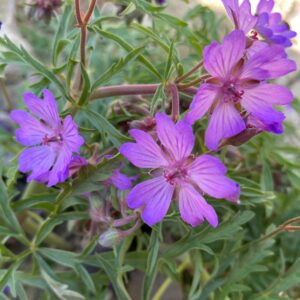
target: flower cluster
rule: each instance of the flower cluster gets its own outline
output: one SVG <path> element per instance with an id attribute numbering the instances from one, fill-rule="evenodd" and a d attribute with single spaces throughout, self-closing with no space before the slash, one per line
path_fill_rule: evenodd
<path id="1" fill-rule="evenodd" d="M 66 180 L 69 176 L 69 165 L 73 162 L 74 154 L 78 154 L 80 148 L 84 142 L 83 138 L 79 135 L 77 126 L 70 115 L 63 120 L 60 118 L 57 105 L 53 95 L 49 90 L 44 90 L 44 100 L 41 99 L 29 92 L 24 94 L 24 101 L 30 113 L 20 110 L 13 110 L 10 117 L 21 127 L 16 130 L 16 138 L 18 142 L 25 146 L 29 147 L 22 152 L 19 158 L 19 171 L 26 173 L 31 171 L 31 175 L 28 177 L 28 181 L 35 180 L 39 182 L 48 182 L 49 187 Z"/>
<path id="2" fill-rule="evenodd" d="M 129 208 L 141 211 L 141 216 L 144 222 L 151 226 L 161 221 L 167 213 L 173 201 L 178 203 L 180 214 L 184 221 L 194 227 L 206 220 L 215 228 L 218 224 L 218 218 L 214 208 L 204 200 L 206 195 L 216 199 L 225 199 L 233 203 L 239 203 L 240 186 L 226 175 L 226 167 L 218 158 L 210 154 L 192 155 L 195 139 L 192 126 L 207 114 L 209 119 L 205 134 L 205 145 L 211 151 L 219 150 L 221 145 L 242 143 L 257 133 L 265 131 L 279 134 L 283 132 L 283 122 L 286 116 L 274 106 L 289 105 L 293 99 L 292 93 L 286 87 L 267 81 L 279 78 L 296 70 L 296 63 L 289 59 L 285 48 L 291 46 L 291 38 L 296 35 L 282 19 L 280 13 L 272 13 L 274 0 L 260 0 L 255 15 L 252 14 L 249 0 L 245 0 L 240 4 L 238 0 L 222 0 L 235 29 L 225 37 L 221 43 L 213 42 L 203 50 L 203 65 L 206 72 L 205 82 L 201 84 L 188 110 L 178 122 L 172 121 L 178 118 L 177 113 L 171 118 L 164 113 L 157 112 L 154 119 L 147 115 L 145 119 L 151 126 L 151 133 L 141 121 L 138 127 L 143 129 L 133 129 L 128 132 L 135 141 L 126 143 L 120 147 L 119 152 L 137 168 L 149 170 L 148 174 L 151 178 L 136 184 L 127 196 L 126 201 Z M 21 126 L 16 132 L 17 141 L 27 147 L 19 156 L 19 168 L 21 172 L 31 172 L 28 181 L 34 180 L 47 183 L 49 187 L 64 181 L 89 162 L 79 156 L 79 149 L 85 142 L 79 134 L 78 128 L 70 115 L 61 120 L 56 102 L 50 91 L 45 90 L 43 100 L 31 93 L 24 94 L 24 101 L 30 113 L 18 110 L 11 113 L 12 119 Z M 114 186 L 121 191 L 130 190 L 134 177 L 128 177 L 120 172 L 124 162 L 116 169 L 112 170 L 112 176 L 101 184 L 108 186 Z M 93 209 L 93 220 L 114 224 L 118 227 L 136 220 L 137 215 L 128 216 L 123 206 L 122 213 L 123 219 L 115 220 L 104 214 L 102 209 Z M 172 83 L 176 91 L 178 82 Z M 175 95 L 174 107 L 179 99 Z M 161 4 L 166 1 L 156 1 Z M 138 220 L 135 226 L 139 226 Z"/>

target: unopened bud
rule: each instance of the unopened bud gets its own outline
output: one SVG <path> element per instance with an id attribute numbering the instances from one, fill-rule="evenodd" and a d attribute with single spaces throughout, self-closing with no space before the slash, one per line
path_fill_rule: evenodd
<path id="1" fill-rule="evenodd" d="M 119 244 L 123 237 L 122 232 L 115 229 L 109 229 L 100 235 L 99 242 L 100 245 L 107 248 L 111 248 Z"/>
<path id="2" fill-rule="evenodd" d="M 184 69 L 182 64 L 180 63 L 178 63 L 177 66 L 177 72 L 178 76 L 182 76 L 184 73 Z"/>
<path id="3" fill-rule="evenodd" d="M 104 201 L 102 201 L 97 193 L 91 193 L 89 196 L 89 200 L 90 206 L 89 213 L 92 220 L 92 221 L 97 222 L 103 222 L 105 219 L 105 213 L 104 215 L 105 208 Z"/>

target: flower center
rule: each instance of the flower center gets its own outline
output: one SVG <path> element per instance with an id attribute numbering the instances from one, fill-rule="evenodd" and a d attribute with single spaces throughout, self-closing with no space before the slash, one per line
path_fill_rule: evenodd
<path id="1" fill-rule="evenodd" d="M 48 136 L 46 133 L 42 141 L 43 146 L 44 145 L 49 145 L 49 143 L 54 142 L 62 142 L 63 140 L 63 138 L 61 134 L 57 135 L 58 136 L 48 137 Z"/>
<path id="2" fill-rule="evenodd" d="M 225 83 L 222 88 L 224 102 L 228 102 L 233 101 L 231 102 L 237 103 L 241 100 L 243 95 L 244 95 L 244 91 L 243 90 L 239 90 L 235 84 L 231 82 L 227 83 Z"/>
<path id="3" fill-rule="evenodd" d="M 253 29 L 250 33 L 250 38 L 254 40 L 258 40 L 259 39 L 258 36 L 258 32 L 257 32 L 254 30 Z"/>
<path id="4" fill-rule="evenodd" d="M 164 176 L 166 180 L 169 184 L 174 185 L 178 184 L 179 182 L 185 180 L 187 176 L 187 171 L 185 168 L 179 167 L 174 167 L 176 168 L 169 169 L 164 171 Z"/>

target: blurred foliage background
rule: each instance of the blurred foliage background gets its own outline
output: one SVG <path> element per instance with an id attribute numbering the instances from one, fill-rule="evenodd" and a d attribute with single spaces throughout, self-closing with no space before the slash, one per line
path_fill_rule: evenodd
<path id="1" fill-rule="evenodd" d="M 91 235 L 89 229 L 88 203 L 81 193 L 96 191 L 99 198 L 125 197 L 113 188 L 108 193 L 98 181 L 109 176 L 112 166 L 104 162 L 94 173 L 81 174 L 74 188 L 65 183 L 58 188 L 47 189 L 40 185 L 30 192 L 25 176 L 17 172 L 17 157 L 22 149 L 14 139 L 14 126 L 8 115 L 11 108 L 23 108 L 22 93 L 28 89 L 38 94 L 47 86 L 55 93 L 63 116 L 69 112 L 64 103 L 70 98 L 79 63 L 79 30 L 76 26 L 73 1 L 66 1 L 49 20 L 28 17 L 28 7 L 20 0 L 16 6 L 15 27 L 26 44 L 24 49 L 5 38 L 1 38 L 0 119 L 0 149 L 2 181 L 0 181 L 1 216 L 0 221 L 0 291 L 0 299 L 113 299 L 215 299 L 300 299 L 300 235 L 296 228 L 287 232 L 280 225 L 292 218 L 300 217 L 300 164 L 299 123 L 300 105 L 297 93 L 292 107 L 286 107 L 285 135 L 279 136 L 262 133 L 240 147 L 229 146 L 217 153 L 228 167 L 230 176 L 241 184 L 241 204 L 233 205 L 223 201 L 210 200 L 217 210 L 221 225 L 215 230 L 204 224 L 193 230 L 182 222 L 177 212 L 171 212 L 163 223 L 152 228 L 144 225 L 133 235 L 128 237 L 112 249 L 104 248 L 98 244 L 99 233 Z M 88 64 L 83 88 L 86 98 L 100 86 L 121 84 L 150 83 L 164 84 L 198 63 L 204 47 L 214 40 L 220 41 L 230 27 L 224 15 L 191 0 L 182 18 L 177 17 L 176 10 L 157 6 L 147 1 L 125 1 L 100 1 L 89 25 L 89 37 L 87 47 Z M 88 144 L 98 144 L 100 151 L 105 151 L 122 140 L 133 120 L 141 120 L 156 108 L 170 111 L 169 98 L 161 91 L 153 97 L 113 97 L 92 101 L 77 112 L 76 120 Z M 197 140 L 194 152 L 203 153 L 203 136 L 206 120 L 196 125 Z M 180 94 L 182 113 L 188 106 L 192 97 Z M 89 158 L 91 149 L 84 147 L 81 154 Z M 91 118 L 87 118 L 87 110 L 102 115 Z M 134 175 L 137 171 L 127 166 L 125 170 L 128 175 Z M 176 0 L 180 6 L 184 8 L 184 1 Z M 289 79 L 284 83 L 293 84 L 295 79 Z M 119 131 L 113 140 L 114 128 Z M 108 229 L 100 227 L 100 233 Z"/>

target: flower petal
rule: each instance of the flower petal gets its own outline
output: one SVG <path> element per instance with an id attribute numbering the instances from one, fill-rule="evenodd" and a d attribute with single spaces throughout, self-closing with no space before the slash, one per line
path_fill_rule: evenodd
<path id="1" fill-rule="evenodd" d="M 226 169 L 222 162 L 218 158 L 207 155 L 201 155 L 192 162 L 188 168 L 188 173 L 190 177 L 193 181 L 202 191 L 215 198 L 219 199 L 223 198 L 236 203 L 239 199 L 240 193 L 240 188 L 238 184 L 229 178 L 225 176 Z"/>
<path id="2" fill-rule="evenodd" d="M 193 130 L 190 124 L 185 121 L 180 121 L 175 125 L 171 119 L 167 115 L 163 113 L 157 113 L 155 117 L 157 125 L 157 131 L 158 137 L 162 144 L 168 151 L 177 162 L 187 157 L 191 154 L 194 144 L 194 137 Z"/>
<path id="3" fill-rule="evenodd" d="M 51 171 L 50 170 L 48 185 L 46 186 L 50 187 L 60 182 L 63 182 L 68 178 L 69 174 L 69 165 L 72 159 L 72 152 L 68 149 L 65 147 L 61 147 L 61 149 L 58 149 L 58 155 L 55 163 Z"/>
<path id="4" fill-rule="evenodd" d="M 142 218 L 144 222 L 151 226 L 161 221 L 167 212 L 169 208 L 171 202 L 175 187 L 166 182 L 165 178 L 161 176 L 145 181 L 136 185 L 128 195 L 126 200 L 129 207 L 133 209 L 137 208 L 144 207 L 142 214 Z"/>
<path id="5" fill-rule="evenodd" d="M 200 86 L 200 87 L 197 93 L 194 97 L 190 107 L 190 110 L 185 117 L 185 120 L 191 124 L 194 124 L 196 121 L 200 119 L 205 115 L 212 105 L 216 97 L 218 92 L 218 88 L 216 86 L 209 84 L 205 83 Z"/>
<path id="6" fill-rule="evenodd" d="M 265 124 L 269 125 L 276 124 L 281 124 L 285 118 L 283 113 L 275 110 L 272 106 L 273 103 L 280 103 L 281 101 L 285 101 L 290 102 L 290 95 L 283 90 L 277 88 L 279 87 L 270 87 L 270 92 L 268 93 L 267 89 L 270 84 L 266 84 L 261 87 L 259 86 L 252 89 L 245 90 L 241 103 L 242 106 L 255 117 L 261 121 Z M 274 92 L 279 91 L 279 96 L 288 96 L 287 100 L 281 99 L 276 100 L 276 95 L 272 93 L 272 89 Z M 266 98 L 263 96 L 272 96 L 275 100 L 271 98 Z"/>
<path id="7" fill-rule="evenodd" d="M 60 126 L 60 119 L 57 106 L 55 99 L 53 95 L 50 91 L 45 89 L 43 92 L 44 94 L 44 98 L 43 100 L 38 97 L 32 93 L 28 92 L 24 93 L 23 98 L 24 96 L 24 101 L 28 109 L 39 118 L 46 122 L 49 126 L 54 127 L 54 128 Z"/>
<path id="8" fill-rule="evenodd" d="M 260 1 L 257 7 L 257 14 L 266 13 L 264 12 L 268 13 L 271 13 L 272 9 L 273 11 L 274 4 L 274 0 L 260 0 Z"/>
<path id="9" fill-rule="evenodd" d="M 55 156 L 56 156 L 54 151 L 51 147 L 47 146 L 35 146 L 37 147 L 32 147 L 24 150 L 21 154 L 19 158 L 19 171 L 26 173 L 32 171 L 32 174 L 28 177 L 28 181 L 34 180 L 49 171 L 53 164 L 55 160 Z"/>
<path id="10" fill-rule="evenodd" d="M 114 170 L 112 175 L 111 178 L 110 178 L 113 185 L 120 190 L 127 190 L 131 188 L 132 184 L 131 179 L 124 174 L 120 173 L 119 169 L 115 169 L 117 170 Z"/>
<path id="11" fill-rule="evenodd" d="M 25 146 L 30 146 L 37 145 L 41 144 L 45 135 L 51 135 L 52 131 L 28 113 L 24 111 L 18 110 L 13 110 L 10 115 L 13 120 L 22 127 L 16 130 L 16 138 L 18 142 Z"/>
<path id="12" fill-rule="evenodd" d="M 127 158 L 131 163 L 138 167 L 143 168 L 158 168 L 164 166 L 168 164 L 168 162 L 159 146 L 155 142 L 151 136 L 143 131 L 136 129 L 130 130 L 131 135 L 138 143 L 126 143 L 121 146 L 119 150 L 121 154 Z"/>
<path id="13" fill-rule="evenodd" d="M 250 89 L 246 91 L 247 95 L 247 97 L 254 97 L 258 99 L 262 102 L 268 103 L 272 105 L 287 105 L 291 103 L 293 101 L 294 97 L 291 91 L 287 88 L 280 85 L 272 84 L 266 84 L 264 83 L 259 85 L 252 89 Z"/>
<path id="14" fill-rule="evenodd" d="M 220 141 L 225 138 L 229 138 L 241 132 L 246 129 L 245 123 L 240 114 L 237 110 L 232 103 L 226 102 L 219 102 L 215 108 L 210 119 L 205 135 L 205 142 L 208 149 L 213 150 L 217 150 Z"/>
<path id="15" fill-rule="evenodd" d="M 293 61 L 288 59 L 286 54 L 284 48 L 278 45 L 274 45 L 267 47 L 265 47 L 251 56 L 245 65 L 244 64 L 242 75 L 241 73 L 240 79 L 245 79 L 249 78 L 257 80 L 261 80 L 274 79 L 280 77 L 296 70 L 297 68 L 296 63 Z M 262 73 L 260 77 L 256 74 L 260 71 L 256 70 L 259 69 Z M 250 77 L 249 74 L 254 73 L 256 77 Z"/>
<path id="16" fill-rule="evenodd" d="M 224 6 L 226 10 L 228 15 L 234 24 L 236 29 L 244 30 L 244 34 L 247 34 L 250 30 L 254 28 L 257 21 L 257 17 L 253 16 L 251 12 L 251 6 L 249 0 L 244 0 L 242 4 L 240 6 L 238 0 L 222 0 Z"/>
<path id="17" fill-rule="evenodd" d="M 63 141 L 72 152 L 79 153 L 80 146 L 81 147 L 84 143 L 84 139 L 79 135 L 78 128 L 77 124 L 75 123 L 70 115 L 69 115 L 64 119 L 63 124 Z"/>
<path id="18" fill-rule="evenodd" d="M 204 66 L 209 73 L 215 77 L 225 78 L 230 74 L 233 68 L 239 61 L 243 56 L 245 51 L 246 43 L 246 38 L 244 32 L 240 30 L 234 30 L 228 35 L 223 39 L 222 46 L 215 42 L 205 48 L 203 56 L 204 58 Z"/>
<path id="19" fill-rule="evenodd" d="M 179 192 L 179 208 L 182 219 L 187 223 L 194 227 L 202 223 L 205 219 L 215 228 L 218 224 L 218 218 L 216 213 L 213 207 L 207 203 L 203 197 L 196 191 L 192 185 L 186 184 L 181 186 Z"/>

